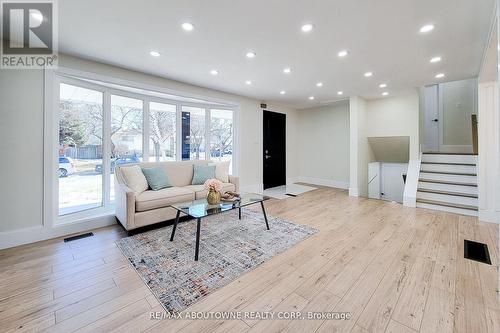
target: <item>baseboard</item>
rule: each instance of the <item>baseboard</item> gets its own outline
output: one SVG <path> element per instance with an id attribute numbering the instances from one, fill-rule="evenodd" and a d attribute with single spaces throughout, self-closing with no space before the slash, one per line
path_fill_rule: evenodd
<path id="1" fill-rule="evenodd" d="M 358 188 L 349 188 L 349 196 L 357 197 L 359 196 L 359 192 Z"/>
<path id="2" fill-rule="evenodd" d="M 309 183 L 307 184 L 322 186 L 337 188 L 342 189 L 348 189 L 349 187 L 349 182 L 331 180 L 318 178 L 301 176 L 302 177 L 296 177 L 296 182 Z"/>
<path id="3" fill-rule="evenodd" d="M 484 222 L 495 223 L 500 224 L 500 212 L 496 211 L 486 210 L 481 210 L 480 208 L 479 213 L 479 217 L 478 215 L 479 220 Z"/>
<path id="4" fill-rule="evenodd" d="M 116 223 L 115 215 L 106 215 L 91 219 L 63 225 L 58 225 L 51 228 L 44 226 L 37 226 L 10 231 L 0 232 L 0 249 L 3 249 L 17 246 L 41 241 L 87 231 L 94 229 L 111 225 Z"/>

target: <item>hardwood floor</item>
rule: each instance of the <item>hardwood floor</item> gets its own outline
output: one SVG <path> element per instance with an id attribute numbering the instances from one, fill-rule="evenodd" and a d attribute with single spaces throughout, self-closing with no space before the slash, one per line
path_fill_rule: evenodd
<path id="1" fill-rule="evenodd" d="M 70 332 L 74 331 L 101 332 L 282 332 L 500 332 L 500 308 L 498 286 L 498 225 L 481 223 L 475 218 L 421 209 L 408 208 L 396 203 L 348 197 L 345 191 L 323 188 L 296 197 L 266 202 L 267 213 L 317 228 L 321 232 L 307 239 L 198 302 L 185 311 L 255 311 L 350 312 L 351 320 L 252 320 L 151 320 L 150 313 L 164 310 L 115 245 L 114 241 L 126 235 L 118 225 L 95 230 L 95 236 L 66 243 L 57 239 L 0 251 L 0 332 Z M 493 266 L 463 259 L 463 238 L 488 243 Z"/>

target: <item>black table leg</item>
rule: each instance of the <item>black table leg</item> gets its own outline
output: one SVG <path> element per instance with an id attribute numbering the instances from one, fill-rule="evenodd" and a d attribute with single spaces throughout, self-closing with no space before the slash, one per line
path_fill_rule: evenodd
<path id="1" fill-rule="evenodd" d="M 200 237 L 201 219 L 199 218 L 197 218 L 197 227 L 196 242 L 195 257 L 195 261 L 198 261 L 199 245 Z"/>
<path id="2" fill-rule="evenodd" d="M 270 230 L 267 217 L 266 212 L 265 210 L 263 201 L 259 202 L 261 203 L 261 206 L 264 217 L 266 224 L 267 230 Z"/>
<path id="3" fill-rule="evenodd" d="M 239 220 L 241 220 L 241 206 L 239 209 Z"/>
<path id="4" fill-rule="evenodd" d="M 171 235 L 170 241 L 173 241 L 177 225 L 178 225 L 178 223 L 180 215 L 180 211 L 178 209 L 177 211 L 176 218 L 174 224 Z"/>

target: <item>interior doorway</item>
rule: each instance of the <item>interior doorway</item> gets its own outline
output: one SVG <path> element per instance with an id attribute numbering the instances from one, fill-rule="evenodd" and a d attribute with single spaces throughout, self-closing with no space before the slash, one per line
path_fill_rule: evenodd
<path id="1" fill-rule="evenodd" d="M 281 113 L 273 112 L 264 110 L 263 113 L 263 184 L 264 190 L 269 188 L 286 185 L 286 115 Z"/>

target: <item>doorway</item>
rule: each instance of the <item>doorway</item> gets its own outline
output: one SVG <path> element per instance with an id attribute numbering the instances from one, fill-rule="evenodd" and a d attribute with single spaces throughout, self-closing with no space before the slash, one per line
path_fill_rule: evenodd
<path id="1" fill-rule="evenodd" d="M 264 190 L 269 188 L 286 185 L 286 115 L 281 113 L 274 112 L 263 110 L 263 184 Z"/>

